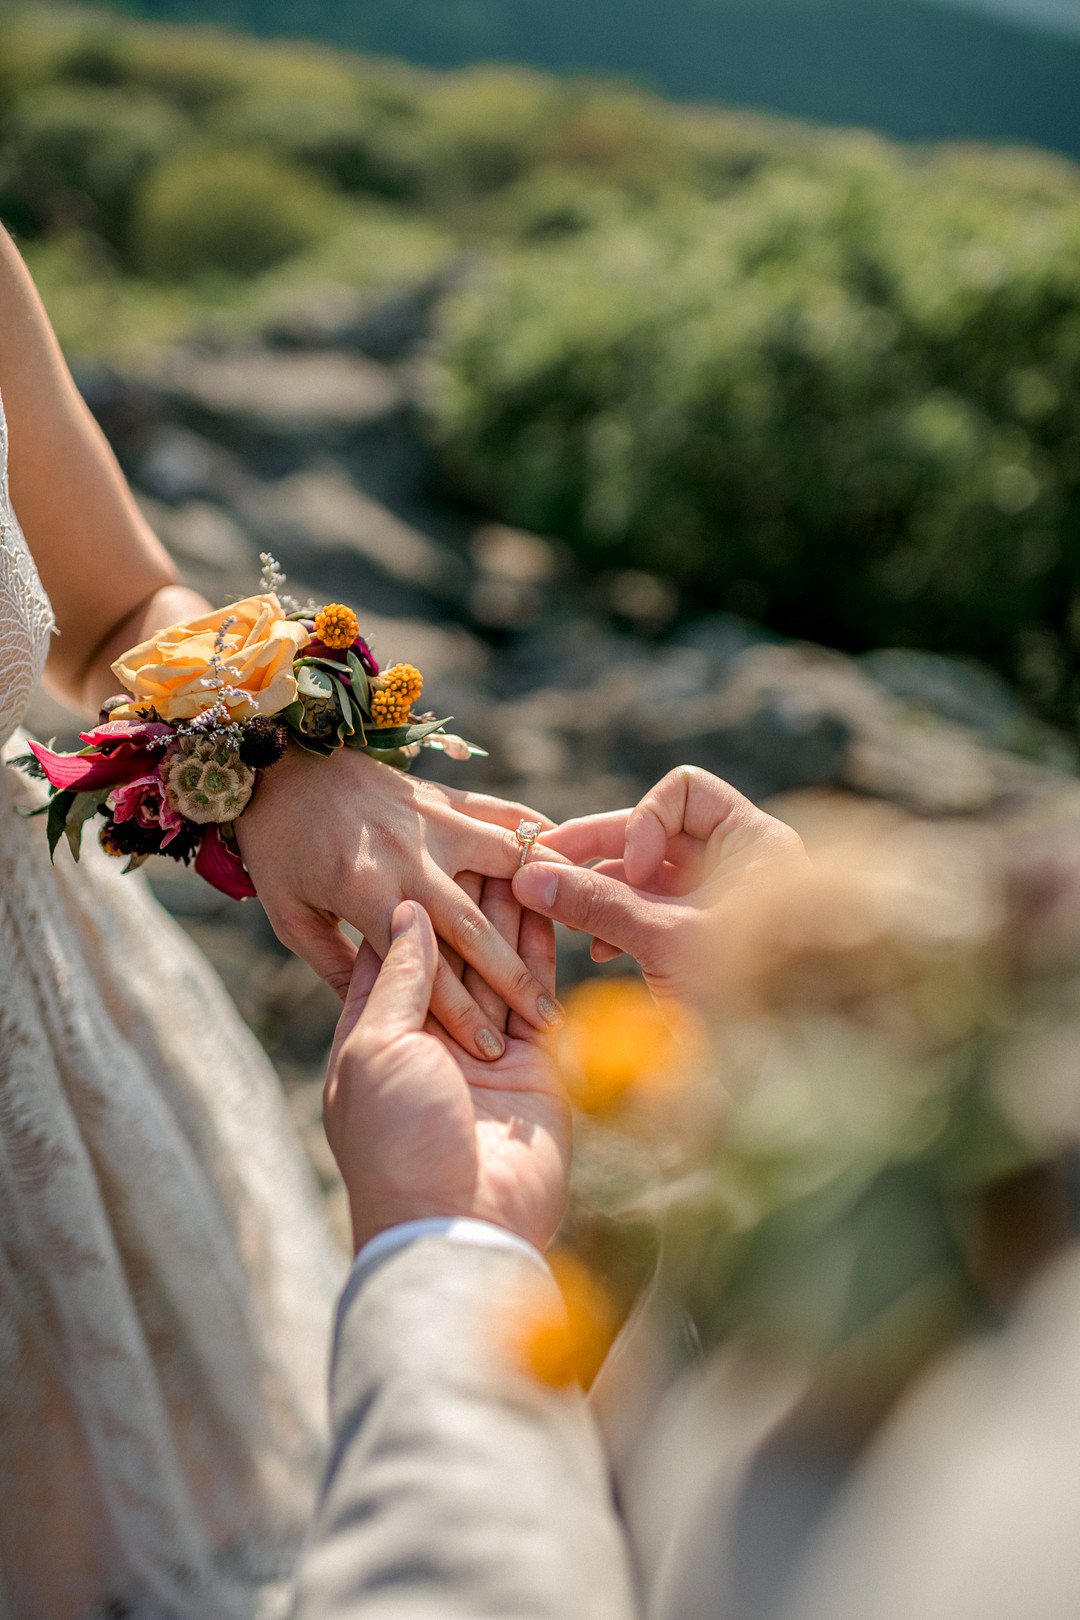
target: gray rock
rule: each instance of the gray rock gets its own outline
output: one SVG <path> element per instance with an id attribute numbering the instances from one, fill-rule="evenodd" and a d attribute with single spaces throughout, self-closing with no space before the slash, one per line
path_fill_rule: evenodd
<path id="1" fill-rule="evenodd" d="M 231 515 L 215 504 L 201 500 L 189 500 L 173 507 L 141 494 L 138 505 L 152 528 L 181 567 L 186 581 L 215 601 L 251 594 L 257 587 L 260 571 L 256 546 L 251 537 Z"/>
<path id="2" fill-rule="evenodd" d="M 196 499 L 219 498 L 225 488 L 231 489 L 245 478 L 245 470 L 241 463 L 203 436 L 172 422 L 157 427 L 148 435 L 131 469 L 133 481 L 138 489 L 161 501 L 175 503 Z"/>
<path id="3" fill-rule="evenodd" d="M 335 283 L 310 289 L 301 301 L 267 325 L 262 336 L 269 345 L 281 348 L 328 348 L 358 351 L 378 361 L 394 362 L 409 355 L 430 335 L 434 307 L 461 275 L 465 261 L 457 261 L 421 283 L 388 296 L 369 297 Z"/>
<path id="4" fill-rule="evenodd" d="M 692 620 L 679 627 L 670 638 L 671 645 L 695 649 L 707 655 L 718 672 L 748 648 L 761 645 L 783 645 L 783 639 L 759 625 L 733 614 L 717 613 Z"/>
<path id="5" fill-rule="evenodd" d="M 249 492 L 244 504 L 245 515 L 260 534 L 272 541 L 287 542 L 290 548 L 357 558 L 405 586 L 436 595 L 451 593 L 463 595 L 469 570 L 464 561 L 353 484 L 334 463 L 324 459 L 313 466 Z"/>
<path id="6" fill-rule="evenodd" d="M 275 352 L 263 348 L 222 354 L 202 353 L 189 350 L 174 351 L 154 381 L 178 406 L 270 433 L 306 436 L 323 434 L 331 430 L 351 430 L 386 418 L 404 408 L 405 398 L 400 381 L 390 369 L 364 358 L 332 351 Z"/>
<path id="7" fill-rule="evenodd" d="M 500 672 L 503 690 L 514 696 L 538 689 L 575 688 L 582 703 L 590 701 L 592 689 L 601 678 L 617 667 L 639 670 L 644 678 L 646 657 L 640 641 L 613 633 L 602 621 L 562 608 L 516 634 L 503 650 Z M 563 593 L 571 602 L 574 592 Z"/>
<path id="8" fill-rule="evenodd" d="M 498 524 L 489 524 L 478 529 L 469 542 L 469 552 L 478 574 L 469 594 L 469 609 L 473 621 L 485 628 L 504 630 L 526 626 L 551 609 L 556 587 L 572 573 L 567 549 L 531 533 Z"/>
<path id="9" fill-rule="evenodd" d="M 595 598 L 604 610 L 635 633 L 651 637 L 669 629 L 677 616 L 679 601 L 679 591 L 664 577 L 637 569 L 611 571 L 600 576 L 594 588 Z"/>
<path id="10" fill-rule="evenodd" d="M 1004 679 L 991 670 L 976 663 L 913 649 L 883 649 L 863 655 L 857 662 L 874 681 L 893 696 L 977 733 L 992 745 L 1034 755 L 1069 768 L 1075 761 L 1062 751 L 1063 738 L 1033 717 Z"/>

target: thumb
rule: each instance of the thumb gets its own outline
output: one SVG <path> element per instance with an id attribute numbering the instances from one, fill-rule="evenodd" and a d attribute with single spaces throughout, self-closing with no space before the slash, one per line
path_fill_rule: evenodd
<path id="1" fill-rule="evenodd" d="M 355 1028 L 364 1010 L 381 968 L 381 962 L 373 947 L 365 940 L 356 955 L 343 1009 L 336 1027 L 327 1070 L 332 1076 L 336 1071 L 337 1061 L 342 1047 Z"/>
<path id="2" fill-rule="evenodd" d="M 513 893 L 521 905 L 582 932 L 586 932 L 635 957 L 648 972 L 658 952 L 668 917 L 666 907 L 659 901 L 641 896 L 625 883 L 588 869 L 568 866 L 552 866 L 537 862 L 520 868 L 513 878 Z"/>
<path id="3" fill-rule="evenodd" d="M 391 944 L 376 978 L 366 993 L 366 1001 L 354 1027 L 365 1027 L 377 1033 L 382 1046 L 404 1035 L 422 1030 L 428 1014 L 437 967 L 440 959 L 433 929 L 426 911 L 414 901 L 404 901 L 395 909 L 391 922 Z"/>

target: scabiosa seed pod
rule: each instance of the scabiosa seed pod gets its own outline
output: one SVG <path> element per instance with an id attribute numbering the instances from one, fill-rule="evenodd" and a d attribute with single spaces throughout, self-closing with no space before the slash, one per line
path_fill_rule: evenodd
<path id="1" fill-rule="evenodd" d="M 254 771 L 243 762 L 231 746 L 211 735 L 197 736 L 188 734 L 179 738 L 168 749 L 161 766 L 167 801 L 171 808 L 189 820 L 201 825 L 232 820 L 242 812 L 251 796 L 255 780 Z"/>
<path id="2" fill-rule="evenodd" d="M 265 770 L 274 765 L 283 755 L 287 746 L 288 732 L 286 725 L 275 717 L 259 716 L 245 723 L 239 749 L 239 757 L 244 764 L 253 770 Z"/>

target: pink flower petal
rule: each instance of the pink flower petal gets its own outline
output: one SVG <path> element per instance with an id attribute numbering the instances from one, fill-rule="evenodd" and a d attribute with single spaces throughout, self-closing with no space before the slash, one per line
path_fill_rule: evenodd
<path id="1" fill-rule="evenodd" d="M 105 722 L 80 735 L 84 743 L 110 751 L 117 745 L 129 744 L 143 749 L 163 738 L 172 738 L 175 729 L 162 722 L 141 722 L 122 720 Z"/>
<path id="2" fill-rule="evenodd" d="M 57 788 L 88 791 L 125 782 L 145 771 L 148 761 L 146 754 L 130 754 L 119 757 L 108 757 L 99 753 L 83 755 L 56 753 L 29 739 L 29 748 L 42 766 L 49 781 Z"/>
<path id="3" fill-rule="evenodd" d="M 184 828 L 184 818 L 167 803 L 163 781 L 159 773 L 155 770 L 115 789 L 110 795 L 107 803 L 114 820 L 118 822 L 136 819 L 139 825 L 148 829 L 159 829 L 163 832 L 162 847 L 167 846 Z"/>
<path id="4" fill-rule="evenodd" d="M 249 875 L 233 845 L 223 840 L 217 827 L 211 825 L 200 845 L 194 864 L 196 872 L 215 888 L 234 899 L 255 898 L 256 891 Z"/>

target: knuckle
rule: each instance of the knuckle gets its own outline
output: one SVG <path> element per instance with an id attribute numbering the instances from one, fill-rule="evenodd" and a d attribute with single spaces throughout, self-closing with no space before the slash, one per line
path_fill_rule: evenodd
<path id="1" fill-rule="evenodd" d="M 509 1000 L 514 1001 L 536 996 L 540 992 L 540 988 L 529 969 L 520 963 L 506 976 L 503 991 Z"/>
<path id="2" fill-rule="evenodd" d="M 356 874 L 355 860 L 352 853 L 343 848 L 333 850 L 328 862 L 328 876 L 331 886 L 330 893 L 334 895 L 343 895 L 352 888 Z"/>
<path id="3" fill-rule="evenodd" d="M 451 925 L 451 945 L 460 955 L 467 958 L 478 950 L 487 942 L 491 927 L 478 911 L 463 909 Z"/>
<path id="4" fill-rule="evenodd" d="M 806 850 L 802 837 L 791 826 L 774 818 L 769 818 L 770 823 L 768 833 L 772 854 L 789 861 L 808 859 Z"/>
<path id="5" fill-rule="evenodd" d="M 607 911 L 606 896 L 603 878 L 587 869 L 578 876 L 578 888 L 580 920 L 588 926 L 599 923 Z"/>
<path id="6" fill-rule="evenodd" d="M 325 977 L 325 981 L 342 1002 L 346 1001 L 352 978 L 345 971 L 335 970 L 328 973 Z"/>

